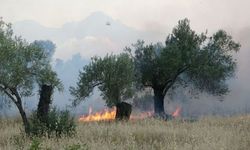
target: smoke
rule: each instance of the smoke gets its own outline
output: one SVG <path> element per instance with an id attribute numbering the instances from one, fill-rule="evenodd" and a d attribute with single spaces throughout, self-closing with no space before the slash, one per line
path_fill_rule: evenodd
<path id="1" fill-rule="evenodd" d="M 49 28 L 33 22 L 31 21 L 20 22 L 14 25 L 14 33 L 22 36 L 29 41 L 40 40 L 51 40 L 56 43 L 56 48 L 53 65 L 55 70 L 62 81 L 65 89 L 63 93 L 55 92 L 53 100 L 53 105 L 63 108 L 71 104 L 70 100 L 72 98 L 68 90 L 69 86 L 75 86 L 78 78 L 79 71 L 90 61 L 90 57 L 94 55 L 104 55 L 113 52 L 117 53 L 122 51 L 125 46 L 129 46 L 138 39 L 144 39 L 148 42 L 163 42 L 168 33 L 164 32 L 172 29 L 168 27 L 161 32 L 159 31 L 162 25 L 156 25 L 158 30 L 143 31 L 139 31 L 114 20 L 99 12 L 90 16 L 85 20 L 78 22 L 74 22 L 66 24 L 60 28 Z M 250 62 L 250 25 L 246 24 L 242 25 L 237 24 L 237 28 L 232 28 L 233 24 L 229 24 L 232 22 L 227 16 L 227 26 L 226 30 L 232 35 L 235 40 L 240 42 L 242 46 L 240 52 L 234 56 L 238 61 L 238 66 L 235 78 L 229 80 L 228 82 L 231 92 L 222 99 L 221 97 L 213 97 L 202 93 L 198 98 L 195 98 L 181 89 L 172 97 L 165 97 L 165 107 L 167 112 L 170 113 L 174 111 L 177 106 L 182 106 L 182 116 L 190 116 L 219 115 L 228 115 L 249 113 L 250 107 L 250 100 L 249 96 L 250 90 L 249 84 L 250 78 L 249 74 L 250 70 L 249 66 Z M 85 100 L 80 106 L 73 110 L 75 114 L 87 113 L 88 107 L 92 106 L 94 110 L 99 110 L 105 107 L 105 104 L 97 90 L 95 90 L 94 95 Z M 216 22 L 209 17 L 209 21 L 203 22 L 204 18 L 200 20 L 191 15 L 190 20 L 194 28 L 202 31 L 208 29 L 210 33 L 220 27 L 224 28 L 222 21 Z M 26 110 L 30 110 L 35 109 L 39 98 L 37 94 L 34 94 L 34 96 L 29 98 L 25 98 L 25 106 Z M 112 24 L 108 28 L 105 24 L 107 20 Z M 154 23 L 146 25 L 147 26 L 153 28 Z M 176 24 L 176 21 L 171 20 L 170 24 Z M 11 111 L 16 108 L 13 107 L 9 112 L 18 112 L 16 111 Z M 241 21 L 239 22 L 243 23 L 242 19 L 236 19 Z M 216 23 L 215 27 L 211 24 Z M 35 93 L 39 93 L 35 89 Z"/>
<path id="2" fill-rule="evenodd" d="M 194 117 L 210 115 L 218 115 L 227 116 L 245 114 L 250 114 L 250 95 L 249 97 L 250 89 L 250 75 L 249 77 L 250 71 L 249 65 L 250 61 L 250 42 L 249 44 L 250 38 L 250 27 L 246 27 L 239 30 L 232 30 L 232 35 L 235 40 L 240 42 L 241 48 L 239 52 L 234 56 L 238 63 L 235 77 L 229 80 L 228 83 L 230 91 L 228 94 L 223 97 L 214 97 L 210 95 L 202 94 L 198 97 L 194 98 L 187 92 L 180 89 L 175 96 L 171 98 L 167 97 L 166 100 L 166 110 L 172 110 L 174 106 L 180 105 L 182 108 L 182 116 L 192 116 Z"/>
<path id="3" fill-rule="evenodd" d="M 248 27 L 242 28 L 238 30 L 234 29 L 227 29 L 231 34 L 233 38 L 241 44 L 241 48 L 239 52 L 234 55 L 234 58 L 238 61 L 235 77 L 227 81 L 230 91 L 228 94 L 222 97 L 217 97 L 209 95 L 205 93 L 200 93 L 194 96 L 188 89 L 179 88 L 174 91 L 169 91 L 170 95 L 165 96 L 165 111 L 170 114 L 171 114 L 179 105 L 182 109 L 181 113 L 182 117 L 194 117 L 194 118 L 211 115 L 230 116 L 234 115 L 249 114 L 250 112 L 250 95 L 249 97 L 250 89 L 250 67 L 249 69 L 250 59 L 250 26 Z M 149 106 L 148 101 L 143 102 Z M 152 94 L 150 98 L 153 98 Z M 151 101 L 151 105 L 154 103 Z M 145 100 L 149 97 L 147 96 Z"/>

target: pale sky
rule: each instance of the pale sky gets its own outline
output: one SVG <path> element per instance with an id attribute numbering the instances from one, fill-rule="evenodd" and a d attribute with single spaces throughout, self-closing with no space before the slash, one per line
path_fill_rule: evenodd
<path id="1" fill-rule="evenodd" d="M 67 22 L 74 21 L 78 21 L 83 19 L 93 12 L 97 11 L 101 11 L 129 26 L 142 30 L 154 30 L 159 31 L 164 28 L 174 26 L 178 20 L 188 17 L 191 21 L 194 28 L 202 30 L 205 28 L 215 29 L 222 28 L 240 28 L 250 26 L 250 8 L 249 10 L 250 0 L 0 0 L 0 14 L 6 21 L 11 22 L 26 20 L 34 20 L 48 27 L 59 27 Z"/>

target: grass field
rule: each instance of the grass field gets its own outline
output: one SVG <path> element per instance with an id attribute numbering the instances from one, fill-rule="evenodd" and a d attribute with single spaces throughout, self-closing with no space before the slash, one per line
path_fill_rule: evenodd
<path id="1" fill-rule="evenodd" d="M 14 120 L 0 120 L 0 149 L 3 150 L 28 149 L 35 145 L 41 149 L 61 150 L 62 149 L 74 150 L 78 149 L 117 150 L 121 149 L 128 150 L 133 149 L 137 150 L 140 149 L 151 150 L 151 149 L 178 150 L 246 150 L 250 149 L 250 116 L 239 116 L 241 117 L 221 118 L 205 118 L 195 122 L 184 122 L 179 120 L 167 121 L 169 122 L 153 119 L 141 120 L 125 122 L 104 122 L 82 123 L 78 123 L 77 128 L 77 134 L 73 137 L 66 137 L 59 139 L 53 138 L 49 139 L 47 138 L 31 139 L 24 136 L 20 130 L 22 127 L 20 121 Z"/>

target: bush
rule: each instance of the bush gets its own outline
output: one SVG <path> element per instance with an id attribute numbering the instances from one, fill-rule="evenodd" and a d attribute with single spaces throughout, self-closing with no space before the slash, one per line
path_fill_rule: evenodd
<path id="1" fill-rule="evenodd" d="M 27 150 L 42 150 L 42 148 L 40 146 L 41 144 L 39 140 L 37 139 L 33 139 L 29 149 Z"/>
<path id="2" fill-rule="evenodd" d="M 75 131 L 76 125 L 74 121 L 74 120 L 73 116 L 72 118 L 68 110 L 64 110 L 62 111 L 58 110 L 55 108 L 53 108 L 48 114 L 46 121 L 42 121 L 37 118 L 37 113 L 35 112 L 31 115 L 30 122 L 31 127 L 30 128 L 30 135 L 41 136 L 46 136 L 50 137 L 53 136 L 60 137 L 63 135 L 67 136 L 71 136 L 75 134 Z"/>

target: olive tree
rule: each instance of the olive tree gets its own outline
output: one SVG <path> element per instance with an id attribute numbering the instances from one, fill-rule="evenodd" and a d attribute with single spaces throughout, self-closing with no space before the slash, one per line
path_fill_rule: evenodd
<path id="1" fill-rule="evenodd" d="M 73 104 L 76 105 L 87 97 L 88 97 L 92 94 L 95 87 L 96 87 L 100 90 L 104 100 L 106 100 L 107 106 L 111 107 L 128 98 L 132 96 L 133 90 L 133 85 L 132 87 L 134 77 L 133 70 L 134 70 L 133 65 L 132 59 L 130 58 L 128 54 L 123 53 L 118 55 L 108 55 L 103 58 L 99 57 L 93 57 L 88 65 L 84 66 L 83 70 L 79 73 L 79 79 L 76 87 L 70 87 L 70 91 L 74 98 Z"/>
<path id="2" fill-rule="evenodd" d="M 142 88 L 149 87 L 153 89 L 154 93 L 154 105 L 155 113 L 160 115 L 165 114 L 164 105 L 164 98 L 170 89 L 180 86 L 188 86 L 200 92 L 206 92 L 213 95 L 223 95 L 229 92 L 226 80 L 233 76 L 236 68 L 236 61 L 233 57 L 233 53 L 238 51 L 240 47 L 239 43 L 233 41 L 232 37 L 222 30 L 218 31 L 211 36 L 208 36 L 207 33 L 203 33 L 199 34 L 190 28 L 190 23 L 188 19 L 184 19 L 179 21 L 177 26 L 172 30 L 172 34 L 168 35 L 164 45 L 160 43 L 147 45 L 142 41 L 138 41 L 132 48 L 128 47 L 125 49 L 133 60 L 135 67 L 135 75 L 138 87 Z"/>
<path id="3" fill-rule="evenodd" d="M 9 97 L 10 100 L 15 104 L 19 111 L 24 125 L 25 131 L 28 134 L 30 126 L 23 106 L 23 97 L 31 96 L 33 92 L 34 87 L 38 84 L 49 84 L 55 86 L 55 87 L 60 85 L 60 82 L 56 74 L 52 69 L 48 57 L 45 52 L 41 47 L 34 43 L 29 43 L 20 37 L 14 36 L 13 31 L 10 24 L 5 23 L 4 21 L 0 20 L 0 91 Z"/>
<path id="4" fill-rule="evenodd" d="M 37 109 L 37 117 L 40 121 L 45 122 L 47 122 L 48 118 L 48 114 L 50 109 L 50 105 L 52 102 L 52 96 L 56 85 L 60 92 L 61 91 L 63 90 L 62 84 L 60 84 L 58 79 L 54 78 L 56 77 L 56 73 L 52 71 L 48 71 L 52 69 L 48 68 L 47 71 L 43 71 L 41 77 L 44 77 L 38 80 L 38 81 L 40 96 Z M 56 47 L 54 43 L 48 40 L 36 40 L 31 44 L 33 44 L 42 49 L 44 54 L 46 57 L 46 61 L 49 63 L 52 59 L 53 53 L 54 55 L 55 49 Z"/>

